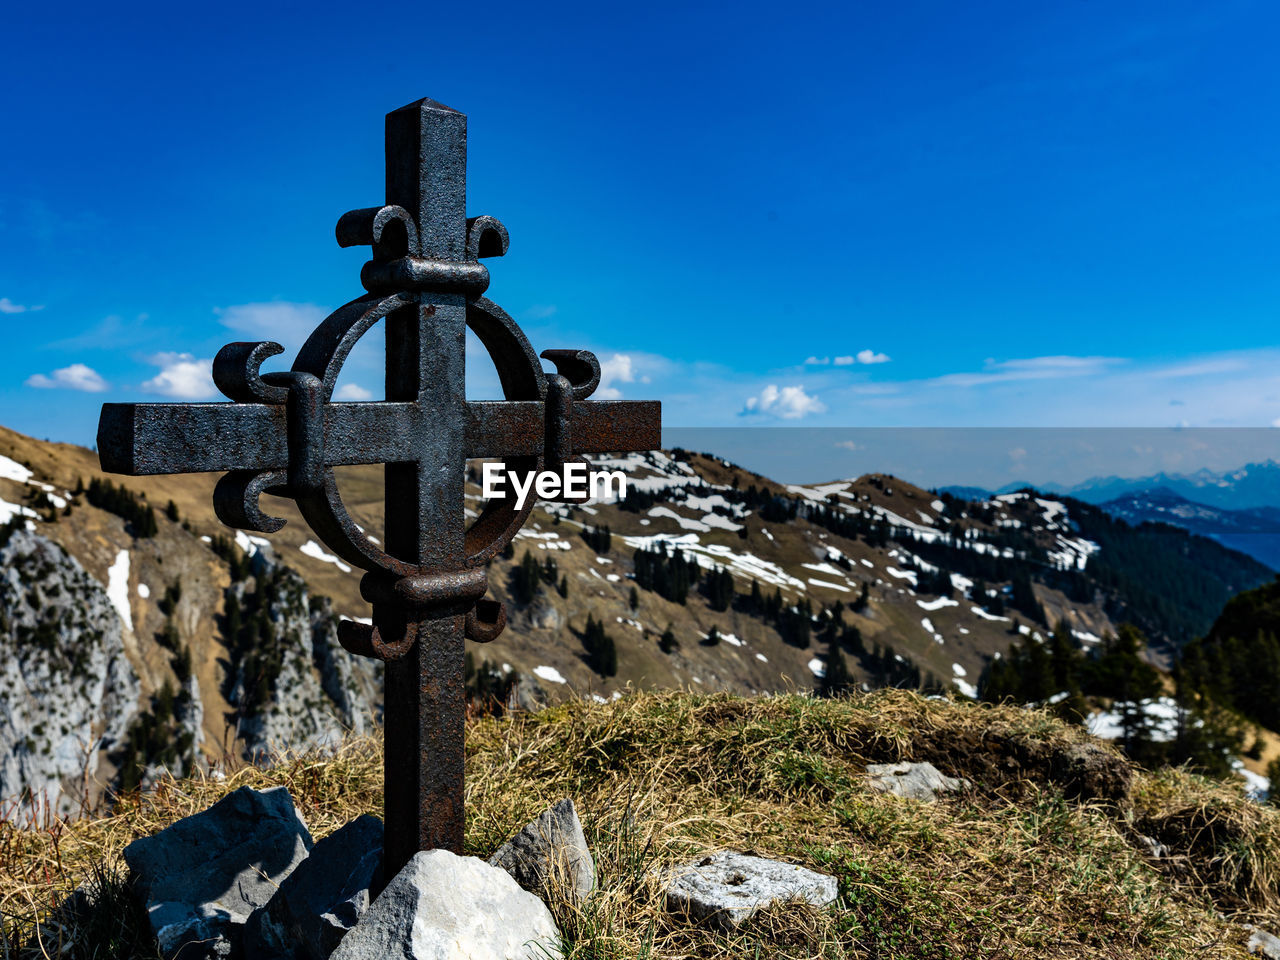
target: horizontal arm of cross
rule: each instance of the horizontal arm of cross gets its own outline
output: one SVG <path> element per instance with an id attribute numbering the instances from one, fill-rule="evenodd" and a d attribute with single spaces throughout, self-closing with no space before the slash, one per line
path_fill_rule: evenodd
<path id="1" fill-rule="evenodd" d="M 104 404 L 99 426 L 98 446 L 104 470 L 133 476 L 181 473 L 284 469 L 289 463 L 287 415 L 284 405 L 242 403 Z M 414 402 L 328 403 L 324 409 L 324 461 L 325 466 L 407 462 L 418 447 L 412 440 L 418 431 L 431 430 L 431 413 Z M 574 453 L 622 452 L 655 449 L 661 445 L 658 402 L 594 401 L 573 404 L 571 422 Z M 483 401 L 466 403 L 466 445 L 468 458 L 497 458 L 539 455 L 544 447 L 544 404 L 539 401 Z"/>

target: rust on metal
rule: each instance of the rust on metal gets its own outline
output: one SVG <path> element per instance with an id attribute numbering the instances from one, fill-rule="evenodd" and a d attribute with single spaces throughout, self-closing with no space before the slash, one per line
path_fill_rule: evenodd
<path id="1" fill-rule="evenodd" d="M 549 375 L 519 325 L 484 294 L 489 284 L 489 270 L 478 261 L 507 253 L 509 234 L 495 217 L 466 217 L 466 116 L 426 98 L 386 115 L 386 204 L 344 213 L 336 227 L 338 244 L 373 248 L 360 276 L 367 293 L 334 311 L 306 340 L 289 371 L 262 373 L 261 364 L 284 349 L 274 342 L 228 343 L 213 361 L 214 382 L 230 403 L 104 404 L 97 435 L 102 469 L 132 475 L 222 471 L 214 496 L 215 513 L 228 526 L 270 534 L 286 522 L 264 512 L 258 501 L 263 492 L 291 498 L 327 548 L 364 571 L 360 592 L 373 606 L 372 626 L 344 620 L 338 633 L 344 648 L 385 662 L 385 876 L 390 877 L 418 850 L 440 848 L 463 852 L 463 638 L 483 643 L 497 638 L 507 622 L 502 604 L 487 598 L 487 562 L 509 543 L 533 509 L 532 499 L 518 510 L 510 498 L 490 501 L 469 528 L 465 525 L 463 464 L 467 458 L 500 458 L 515 473 L 558 468 L 583 454 L 655 449 L 660 445 L 660 403 L 587 400 L 600 383 L 600 364 L 587 350 L 549 350 L 540 354 L 557 368 Z M 359 339 L 381 320 L 386 332 L 386 400 L 371 402 L 333 402 L 333 391 L 344 362 Z M 333 468 L 344 464 L 385 464 L 386 525 L 381 547 L 353 521 L 339 495 Z M 470 328 L 495 362 L 505 400 L 476 402 L 465 399 L 464 333 Z"/>

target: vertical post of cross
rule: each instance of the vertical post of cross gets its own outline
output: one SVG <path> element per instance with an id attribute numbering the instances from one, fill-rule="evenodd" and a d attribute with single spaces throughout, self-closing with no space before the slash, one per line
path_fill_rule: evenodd
<path id="1" fill-rule="evenodd" d="M 457 412 L 465 408 L 465 345 L 466 297 L 462 291 L 418 291 L 415 305 L 391 314 L 386 323 L 386 399 L 417 402 L 429 427 L 412 437 L 411 459 L 385 466 L 385 543 L 388 554 L 419 566 L 428 574 L 460 570 L 464 565 L 464 422 Z M 410 607 L 401 612 L 418 637 L 406 657 L 386 663 L 384 703 L 385 775 L 384 877 L 393 877 L 417 850 L 443 848 L 461 855 L 465 822 L 463 803 L 464 719 L 464 615 L 453 608 Z M 426 98 L 386 115 L 386 203 L 407 209 L 416 221 L 423 259 L 441 261 L 466 260 L 466 116 Z"/>

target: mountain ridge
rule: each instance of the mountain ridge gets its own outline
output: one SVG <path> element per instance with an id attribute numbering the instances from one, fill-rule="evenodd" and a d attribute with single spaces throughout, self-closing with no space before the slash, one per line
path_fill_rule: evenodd
<path id="1" fill-rule="evenodd" d="M 570 506 L 539 504 L 509 550 L 489 567 L 490 596 L 507 604 L 508 630 L 489 645 L 468 644 L 471 681 L 532 706 L 576 694 L 604 701 L 632 687 L 721 690 L 745 695 L 822 687 L 838 658 L 855 686 L 899 685 L 976 695 L 979 675 L 1016 638 L 1041 636 L 1061 620 L 1085 650 L 1115 631 L 1119 618 L 1136 616 L 1154 639 L 1179 644 L 1234 591 L 1271 575 L 1212 542 L 1181 533 L 1114 526 L 1098 508 L 1019 492 L 976 503 L 928 492 L 882 473 L 810 486 L 780 484 L 712 455 L 674 450 L 599 459 L 599 465 L 628 473 L 627 500 Z M 334 616 L 368 618 L 355 571 L 316 542 L 290 501 L 273 499 L 263 507 L 289 522 L 270 538 L 222 528 L 211 511 L 212 475 L 134 478 L 103 475 L 88 449 L 39 441 L 0 428 L 0 519 L 56 544 L 85 568 L 126 623 L 125 646 L 140 692 L 126 744 L 109 744 L 110 756 L 148 769 L 177 722 L 178 691 L 186 686 L 202 717 L 188 763 L 199 767 L 223 755 L 251 757 L 281 746 L 272 737 L 315 745 L 378 713 L 380 664 L 351 657 L 334 643 Z M 339 485 L 356 521 L 368 530 L 382 530 L 381 469 L 360 467 L 338 470 Z M 1161 585 L 1135 579 L 1134 562 L 1160 556 L 1179 581 L 1169 604 L 1153 602 Z M 466 511 L 474 517 L 482 505 L 477 485 L 469 483 Z M 103 790 L 121 783 L 108 762 Z"/>

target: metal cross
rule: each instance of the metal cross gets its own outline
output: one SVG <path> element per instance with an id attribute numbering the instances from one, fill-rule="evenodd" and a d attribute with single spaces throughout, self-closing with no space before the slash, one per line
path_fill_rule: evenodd
<path id="1" fill-rule="evenodd" d="M 339 245 L 371 245 L 373 254 L 360 273 L 367 294 L 339 308 L 313 331 L 288 372 L 259 372 L 264 360 L 284 350 L 274 342 L 227 344 L 214 359 L 212 378 L 231 403 L 105 404 L 99 421 L 98 446 L 103 470 L 131 475 L 226 471 L 213 493 L 216 515 L 231 527 L 273 533 L 285 522 L 262 512 L 257 499 L 263 492 L 290 497 L 327 548 L 365 571 L 360 593 L 373 604 L 373 626 L 343 620 L 338 635 L 348 651 L 385 660 L 384 876 L 390 878 L 420 849 L 443 848 L 461 854 L 463 844 L 464 640 L 492 641 L 506 625 L 502 605 L 486 598 L 486 562 L 509 543 L 532 510 L 532 498 L 518 511 L 511 498 L 490 501 L 468 529 L 464 520 L 464 467 L 466 458 L 503 458 L 509 471 L 556 470 L 582 453 L 645 450 L 660 446 L 660 403 L 611 401 L 582 403 L 600 383 L 599 362 L 587 351 L 544 351 L 558 373 L 547 374 L 522 331 L 502 309 L 482 296 L 490 279 L 479 259 L 507 252 L 508 232 L 495 218 L 465 216 L 466 116 L 426 98 L 386 116 L 386 206 L 350 211 L 336 225 Z M 335 381 L 353 345 L 380 319 L 386 329 L 386 400 L 381 402 L 331 403 Z M 385 536 L 381 549 L 349 516 L 335 485 L 335 465 L 385 463 Z M 494 360 L 506 401 L 476 402 L 465 398 L 464 333 L 469 326 Z"/>

